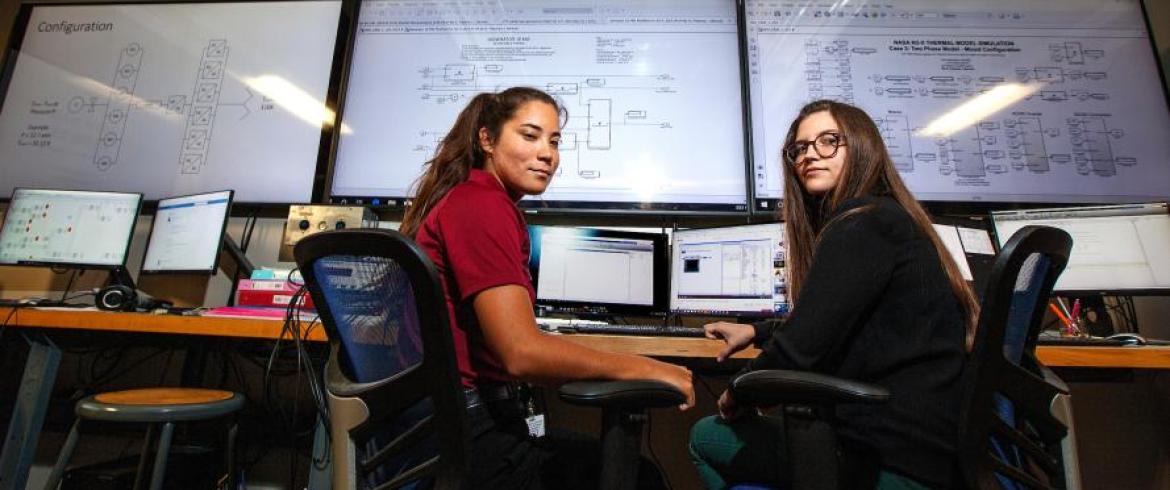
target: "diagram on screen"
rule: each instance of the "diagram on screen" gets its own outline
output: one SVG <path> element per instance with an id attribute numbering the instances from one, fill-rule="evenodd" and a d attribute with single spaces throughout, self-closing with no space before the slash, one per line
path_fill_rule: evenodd
<path id="1" fill-rule="evenodd" d="M 1111 71 L 1117 70 L 1108 50 L 1093 40 L 1079 41 L 1044 38 L 987 38 L 951 36 L 906 36 L 804 36 L 800 43 L 782 48 L 782 52 L 797 54 L 807 100 L 832 99 L 866 107 L 877 124 L 896 167 L 903 175 L 930 173 L 953 180 L 954 185 L 978 185 L 996 176 L 1023 173 L 1040 176 L 1063 168 L 1071 175 L 1111 178 L 1141 164 L 1139 156 L 1125 153 L 1135 147 L 1123 123 L 1134 118 L 1116 114 L 1112 104 L 1118 86 Z M 976 122 L 942 130 L 929 125 L 944 114 L 1006 85 L 1028 90 L 1003 110 L 981 116 Z M 775 77 L 791 76 L 791 63 L 781 63 L 782 54 L 766 68 Z M 769 47 L 795 40 L 787 35 L 769 38 Z"/>
<path id="2" fill-rule="evenodd" d="M 423 67 L 417 71 L 423 82 L 416 88 L 421 99 L 435 104 L 461 106 L 480 92 L 497 92 L 514 85 L 533 85 L 558 99 L 569 111 L 569 119 L 563 128 L 560 146 L 561 165 L 557 172 L 558 177 L 567 172 L 580 179 L 593 180 L 603 177 L 604 169 L 589 163 L 590 159 L 581 157 L 586 152 L 614 150 L 615 131 L 631 131 L 639 129 L 663 131 L 672 129 L 671 120 L 656 118 L 643 102 L 649 97 L 675 94 L 674 79 L 670 74 L 646 75 L 526 74 L 522 76 L 511 74 L 505 65 L 498 63 L 454 63 Z M 429 158 L 446 131 L 420 131 L 422 139 L 413 149 L 423 155 L 422 159 Z"/>
<path id="3" fill-rule="evenodd" d="M 177 162 L 181 174 L 199 174 L 206 165 L 216 118 L 222 116 L 219 109 L 232 106 L 242 111 L 238 118 L 243 119 L 255 111 L 272 110 L 272 100 L 254 94 L 245 86 L 243 100 L 227 102 L 221 101 L 230 48 L 226 39 L 213 39 L 203 47 L 195 81 L 189 94 L 172 94 L 160 99 L 150 99 L 148 95 L 138 93 L 137 81 L 144 67 L 145 50 L 139 43 L 130 43 L 120 51 L 113 79 L 103 96 L 70 96 L 67 108 L 68 112 L 76 115 L 93 114 L 101 117 L 101 126 L 94 147 L 93 166 L 105 172 L 117 164 L 123 141 L 126 137 L 127 122 L 134 111 L 153 111 L 183 116 L 184 128 L 181 141 L 177 145 Z"/>

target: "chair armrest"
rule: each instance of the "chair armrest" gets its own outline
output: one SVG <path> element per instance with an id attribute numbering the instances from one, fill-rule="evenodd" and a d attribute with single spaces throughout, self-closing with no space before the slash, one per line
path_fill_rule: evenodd
<path id="1" fill-rule="evenodd" d="M 735 400 L 741 404 L 763 406 L 782 404 L 817 405 L 833 405 L 841 403 L 885 403 L 889 397 L 889 391 L 883 387 L 811 372 L 780 370 L 760 370 L 746 373 L 732 380 L 730 389 Z"/>
<path id="2" fill-rule="evenodd" d="M 564 401 L 571 404 L 595 407 L 647 408 L 661 408 L 678 406 L 686 402 L 686 396 L 671 385 L 664 382 L 651 380 L 624 380 L 620 381 L 576 381 L 563 384 L 559 390 L 559 397 Z"/>

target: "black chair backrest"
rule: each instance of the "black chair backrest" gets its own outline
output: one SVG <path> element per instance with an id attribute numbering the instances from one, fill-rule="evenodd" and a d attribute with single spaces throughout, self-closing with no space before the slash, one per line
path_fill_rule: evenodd
<path id="1" fill-rule="evenodd" d="M 1062 469 L 1056 451 L 1068 429 L 1050 413 L 1051 402 L 1061 390 L 1043 379 L 1046 370 L 1035 357 L 1035 345 L 1054 283 L 1067 264 L 1072 245 L 1072 238 L 1061 229 L 1029 225 L 1016 232 L 997 256 L 985 289 L 973 347 L 969 360 L 963 410 L 961 415 L 959 457 L 966 488 L 1050 488 L 1063 486 Z"/>
<path id="2" fill-rule="evenodd" d="M 369 418 L 349 431 L 357 452 L 354 463 L 357 480 L 383 488 L 394 488 L 426 478 L 434 482 L 436 488 L 458 488 L 466 471 L 468 426 L 465 402 L 456 364 L 446 302 L 433 263 L 414 241 L 394 231 L 378 229 L 356 229 L 324 232 L 304 238 L 296 245 L 294 255 L 331 343 L 332 351 L 324 373 L 327 390 L 334 396 L 360 398 L 368 408 Z M 335 460 L 335 470 L 343 470 L 342 462 Z"/>

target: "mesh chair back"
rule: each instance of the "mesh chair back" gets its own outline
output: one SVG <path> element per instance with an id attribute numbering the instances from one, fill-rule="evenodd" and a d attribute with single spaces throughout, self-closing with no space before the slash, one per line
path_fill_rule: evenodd
<path id="1" fill-rule="evenodd" d="M 1053 285 L 1067 263 L 1072 244 L 1072 238 L 1064 231 L 1049 227 L 1028 226 L 1014 234 L 997 257 L 984 296 L 974 344 L 968 367 L 963 413 L 961 418 L 959 455 L 966 486 L 973 488 L 1055 488 L 1063 486 L 1059 458 L 1059 443 L 1067 432 L 1065 427 L 1049 413 L 1050 403 L 1061 390 L 1043 379 L 1044 369 L 1033 354 L 1044 313 Z"/>
<path id="2" fill-rule="evenodd" d="M 347 431 L 351 441 L 333 441 L 333 445 L 350 444 L 356 454 L 334 460 L 335 471 L 352 471 L 359 486 L 393 488 L 425 481 L 441 488 L 459 486 L 466 464 L 467 417 L 456 365 L 446 305 L 434 266 L 422 250 L 408 238 L 391 230 L 341 230 L 315 234 L 300 241 L 295 248 L 296 259 L 330 340 L 332 351 L 325 370 L 325 385 L 332 397 L 359 399 L 369 417 Z"/>

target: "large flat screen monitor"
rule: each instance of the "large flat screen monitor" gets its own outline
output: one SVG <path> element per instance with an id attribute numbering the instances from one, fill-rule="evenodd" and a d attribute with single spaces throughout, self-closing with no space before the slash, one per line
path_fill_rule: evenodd
<path id="1" fill-rule="evenodd" d="M 218 257 L 229 215 L 234 191 L 227 190 L 216 192 L 160 199 L 154 218 L 141 269 L 141 273 L 214 273 L 218 263 Z"/>
<path id="2" fill-rule="evenodd" d="M 753 139 L 754 210 L 771 212 L 782 195 L 780 149 L 789 125 L 803 104 L 821 97 L 848 102 L 863 108 L 877 123 L 894 164 L 918 199 L 943 201 L 1073 203 L 1115 203 L 1165 200 L 1170 194 L 1170 117 L 1161 76 L 1140 0 L 1084 0 L 1017 2 L 998 0 L 893 0 L 878 2 L 746 1 L 747 45 Z"/>
<path id="3" fill-rule="evenodd" d="M 0 230 L 0 265 L 39 265 L 113 269 L 124 265 L 142 199 L 142 194 L 66 190 L 28 189 L 20 188 L 14 190 Z"/>
<path id="4" fill-rule="evenodd" d="M 759 224 L 714 228 L 679 230 L 673 232 L 671 276 L 670 309 L 672 313 L 686 314 L 752 317 L 766 317 L 787 313 L 790 304 L 787 297 L 786 267 L 783 223 L 763 223 Z"/>
<path id="5" fill-rule="evenodd" d="M 258 203 L 305 202 L 312 198 L 321 147 L 333 125 L 331 79 L 342 9 L 342 0 L 319 1 L 26 5 L 21 8 L 0 87 L 0 174 L 0 194 L 19 187 L 61 186 L 144 192 L 148 199 L 226 188 L 236 188 L 239 201 Z"/>
<path id="6" fill-rule="evenodd" d="M 499 91 L 513 86 L 533 86 L 554 95 L 568 111 L 560 147 L 560 167 L 547 193 L 522 201 L 524 207 L 566 210 L 618 209 L 657 212 L 747 212 L 744 100 L 735 2 L 728 0 L 620 0 L 549 2 L 541 0 L 508 0 L 486 3 L 435 1 L 404 2 L 369 0 L 362 3 L 342 114 L 342 126 L 331 182 L 332 202 L 400 206 L 412 195 L 411 187 L 464 106 L 478 93 Z"/>
<path id="7" fill-rule="evenodd" d="M 1019 228 L 1029 225 L 1041 225 L 1057 227 L 1069 233 L 1073 239 L 1073 249 L 1068 263 L 1053 290 L 1065 294 L 1088 293 L 1108 293 L 1131 294 L 1153 293 L 1164 294 L 1170 290 L 1170 213 L 1165 203 L 1122 205 L 993 212 L 991 216 L 1001 248 Z"/>
<path id="8" fill-rule="evenodd" d="M 668 248 L 665 234 L 564 227 L 529 226 L 531 240 L 530 271 L 537 294 L 536 306 L 553 312 L 591 315 L 632 314 L 644 315 L 664 312 L 667 306 L 668 280 Z"/>

